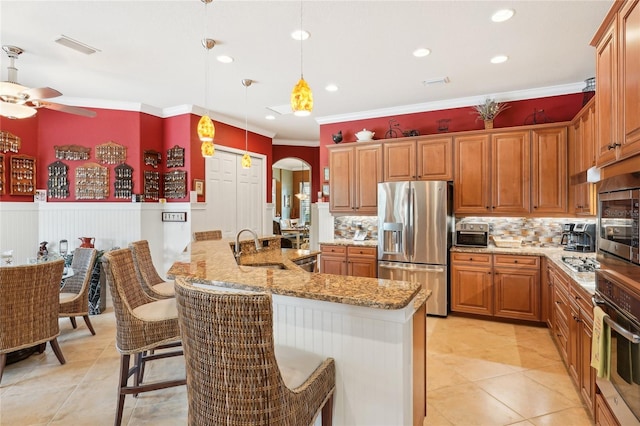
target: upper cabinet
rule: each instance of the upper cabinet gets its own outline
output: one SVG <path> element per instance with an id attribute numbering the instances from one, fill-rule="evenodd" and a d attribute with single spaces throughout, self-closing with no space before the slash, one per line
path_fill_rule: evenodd
<path id="1" fill-rule="evenodd" d="M 569 173 L 571 185 L 570 188 L 570 200 L 571 204 L 569 210 L 578 215 L 594 216 L 596 213 L 596 195 L 595 184 L 586 181 L 586 173 L 588 169 L 596 165 L 595 154 L 596 137 L 595 114 L 595 97 L 589 101 L 575 117 L 569 129 Z"/>
<path id="2" fill-rule="evenodd" d="M 456 137 L 454 141 L 454 208 L 456 214 L 495 214 L 502 215 L 525 214 L 558 214 L 567 212 L 567 126 L 547 127 L 528 130 L 496 132 L 490 134 L 482 133 Z"/>
<path id="3" fill-rule="evenodd" d="M 330 211 L 336 213 L 347 213 L 365 215 L 377 215 L 377 184 L 382 181 L 382 145 L 378 143 L 364 143 L 363 142 L 329 147 L 330 177 Z"/>
<path id="4" fill-rule="evenodd" d="M 383 143 L 384 157 L 384 181 L 433 180 L 442 180 L 449 181 L 453 179 L 452 164 L 452 136 L 445 137 L 439 136 L 417 139 L 419 140 L 387 141 Z"/>
<path id="5" fill-rule="evenodd" d="M 637 35 L 640 31 L 640 13 L 639 0 L 629 0 L 614 3 L 614 8 L 619 7 L 603 25 L 592 42 L 596 49 L 596 82 L 597 86 L 595 106 L 597 124 L 596 143 L 596 164 L 601 167 L 640 153 L 640 91 L 638 83 L 640 76 L 640 39 Z"/>

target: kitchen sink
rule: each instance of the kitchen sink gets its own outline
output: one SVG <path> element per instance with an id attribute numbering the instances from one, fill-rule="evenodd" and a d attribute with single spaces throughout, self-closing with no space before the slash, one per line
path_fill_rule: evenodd
<path id="1" fill-rule="evenodd" d="M 253 267 L 257 268 L 276 269 L 282 270 L 287 269 L 283 264 L 279 263 L 274 263 L 272 264 L 259 264 L 241 265 L 244 266 Z"/>

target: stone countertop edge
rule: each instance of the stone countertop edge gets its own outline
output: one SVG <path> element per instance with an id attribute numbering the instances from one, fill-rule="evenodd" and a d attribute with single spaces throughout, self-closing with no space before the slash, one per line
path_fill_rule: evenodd
<path id="1" fill-rule="evenodd" d="M 370 239 L 362 241 L 358 241 L 351 239 L 335 239 L 332 241 L 326 241 L 318 243 L 321 245 L 333 245 L 356 246 L 368 246 L 377 247 L 378 243 L 377 239 Z"/>
<path id="2" fill-rule="evenodd" d="M 320 253 L 307 250 L 268 250 L 241 256 L 238 266 L 229 245 L 229 240 L 214 240 L 209 241 L 192 242 L 187 249 L 176 260 L 167 273 L 167 277 L 173 279 L 182 278 L 189 282 L 204 284 L 241 290 L 262 291 L 274 294 L 380 309 L 393 310 L 403 309 L 413 302 L 418 301 L 421 284 L 403 281 L 305 272 L 292 261 Z M 255 267 L 256 266 L 281 265 L 286 269 L 275 269 Z M 421 295 L 426 299 L 429 295 Z"/>
<path id="3" fill-rule="evenodd" d="M 558 247 L 538 247 L 526 246 L 510 248 L 501 248 L 491 244 L 487 247 L 471 247 L 451 246 L 450 252 L 482 253 L 499 254 L 527 255 L 534 256 L 544 256 L 551 261 L 588 292 L 592 295 L 595 293 L 595 274 L 592 272 L 576 272 L 568 268 L 562 261 L 562 256 L 577 256 L 591 258 L 596 258 L 596 253 L 571 252 Z"/>

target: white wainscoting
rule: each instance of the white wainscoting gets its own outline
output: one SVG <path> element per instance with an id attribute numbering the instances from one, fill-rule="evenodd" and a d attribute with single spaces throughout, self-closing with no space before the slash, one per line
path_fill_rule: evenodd
<path id="1" fill-rule="evenodd" d="M 37 256 L 40 242 L 46 240 L 39 239 L 38 214 L 38 205 L 32 202 L 23 203 L 21 202 L 0 202 L 0 252 L 13 250 L 14 264 L 26 263 L 28 258 Z"/>

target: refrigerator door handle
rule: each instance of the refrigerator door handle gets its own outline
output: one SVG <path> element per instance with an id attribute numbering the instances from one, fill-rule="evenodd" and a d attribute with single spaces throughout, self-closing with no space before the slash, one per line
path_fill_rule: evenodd
<path id="1" fill-rule="evenodd" d="M 384 262 L 383 264 L 382 261 L 379 265 L 380 268 L 392 270 L 397 270 L 418 271 L 422 271 L 433 272 L 438 273 L 445 272 L 444 268 L 438 267 L 419 268 L 402 266 L 402 264 L 393 264 Z"/>
<path id="2" fill-rule="evenodd" d="M 415 241 L 414 229 L 415 211 L 415 189 L 411 186 L 408 192 L 408 200 L 409 200 L 407 212 L 408 212 L 407 226 L 408 228 L 407 236 L 408 248 L 408 257 L 413 262 L 415 253 L 414 251 Z"/>
<path id="3" fill-rule="evenodd" d="M 404 228 L 405 226 L 405 234 L 406 248 L 404 251 L 404 256 L 410 259 L 413 254 L 412 243 L 412 228 L 411 224 L 412 216 L 412 208 L 411 189 L 409 186 L 406 190 L 407 207 L 406 210 Z"/>

